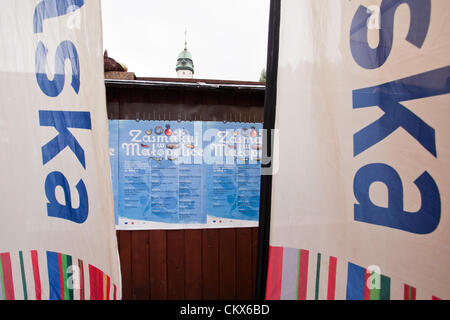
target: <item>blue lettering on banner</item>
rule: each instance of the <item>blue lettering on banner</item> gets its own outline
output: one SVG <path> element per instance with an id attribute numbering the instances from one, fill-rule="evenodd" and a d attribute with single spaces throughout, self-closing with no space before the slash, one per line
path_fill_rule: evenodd
<path id="1" fill-rule="evenodd" d="M 435 182 L 428 172 L 425 172 L 414 182 L 420 191 L 422 199 L 422 206 L 417 213 L 404 212 L 403 187 L 401 179 L 396 170 L 385 164 L 378 163 L 368 165 L 360 169 L 355 176 L 354 183 L 355 196 L 359 204 L 354 205 L 354 217 L 356 221 L 364 222 L 392 228 L 400 229 L 409 232 L 419 234 L 427 234 L 432 232 L 439 226 L 441 211 L 441 202 L 438 188 Z M 388 204 L 387 208 L 380 207 L 373 204 L 369 196 L 369 192 L 370 186 L 375 182 L 381 182 L 386 185 L 388 192 Z"/>
<path id="2" fill-rule="evenodd" d="M 39 110 L 39 122 L 41 127 L 53 127 L 57 130 L 58 135 L 42 147 L 42 159 L 44 167 L 48 163 L 67 147 L 72 151 L 85 170 L 86 162 L 84 149 L 68 129 L 68 128 L 91 130 L 91 117 L 89 112 L 69 111 Z M 77 95 L 80 89 L 80 66 L 78 54 L 75 44 L 65 39 L 57 46 L 55 61 L 55 74 L 53 80 L 49 80 L 46 73 L 47 49 L 43 42 L 39 41 L 36 49 L 35 62 L 36 79 L 40 89 L 47 96 L 51 98 L 57 97 L 64 90 L 65 76 L 64 64 L 67 59 L 71 62 L 72 72 L 72 80 L 71 85 Z M 54 171 L 47 175 L 44 186 L 47 199 L 47 216 L 62 219 L 76 223 L 81 224 L 87 220 L 89 212 L 88 192 L 85 183 L 80 179 L 75 188 L 78 192 L 79 204 L 78 208 L 73 208 L 69 182 L 62 172 Z M 61 16 L 79 10 L 84 4 L 84 0 L 43 0 L 36 6 L 33 21 L 34 34 L 43 32 L 43 20 Z M 56 190 L 60 186 L 64 193 L 64 205 L 56 199 Z"/>
<path id="3" fill-rule="evenodd" d="M 404 129 L 413 137 L 428 151 L 437 158 L 436 147 L 435 130 L 416 115 L 398 102 L 430 97 L 448 93 L 450 92 L 450 84 L 447 80 L 450 74 L 450 67 L 446 67 L 373 87 L 356 90 L 353 93 L 353 108 L 355 109 L 376 106 L 380 107 L 385 113 L 382 117 L 354 135 L 354 157 L 383 140 L 400 127 Z M 433 87 L 428 85 L 433 83 Z"/>
<path id="4" fill-rule="evenodd" d="M 401 127 L 431 154 L 436 158 L 438 157 L 435 129 L 426 123 L 422 119 L 405 107 L 400 102 L 436 96 L 450 93 L 450 66 L 441 68 L 384 84 L 353 91 L 353 109 L 377 106 L 384 111 L 384 115 L 354 135 L 354 158 L 385 139 Z M 416 234 L 428 234 L 436 230 L 439 224 L 441 215 L 441 201 L 439 189 L 435 181 L 427 171 L 414 181 L 421 194 L 421 207 L 416 213 L 404 212 L 404 200 L 402 179 L 395 169 L 386 164 L 376 163 L 364 166 L 355 175 L 353 188 L 355 197 L 358 203 L 354 205 L 354 221 L 367 223 L 397 229 Z M 356 63 L 365 69 L 376 69 L 384 64 L 390 54 L 393 44 L 394 20 L 395 12 L 400 5 L 405 4 L 409 6 L 411 14 L 410 28 L 406 40 L 421 49 L 427 35 L 431 16 L 431 0 L 383 0 L 380 7 L 381 23 L 379 46 L 373 49 L 369 46 L 367 39 L 368 28 L 366 23 L 369 16 L 367 8 L 360 6 L 353 19 L 350 35 L 350 44 L 353 57 Z M 388 188 L 388 203 L 387 208 L 377 206 L 371 201 L 369 193 L 370 187 L 375 182 L 382 182 Z"/>
<path id="5" fill-rule="evenodd" d="M 64 175 L 60 172 L 52 172 L 47 177 L 45 183 L 45 190 L 47 198 L 49 202 L 47 205 L 48 216 L 68 220 L 80 224 L 85 222 L 88 216 L 88 196 L 85 184 L 81 179 L 76 186 L 79 197 L 79 206 L 76 210 L 72 206 L 70 187 L 68 182 Z M 64 193 L 65 205 L 60 204 L 56 198 L 56 189 L 59 185 L 63 189 Z"/>
<path id="6" fill-rule="evenodd" d="M 407 4 L 410 9 L 411 17 L 410 28 L 406 40 L 415 46 L 421 48 L 427 35 L 430 23 L 431 13 L 431 0 L 383 0 L 380 7 L 380 18 L 379 43 L 377 47 L 373 48 L 369 45 L 367 36 L 368 32 L 367 20 L 371 15 L 370 11 L 364 6 L 359 7 L 352 21 L 350 36 L 350 42 L 351 50 L 354 60 L 362 67 L 368 69 L 374 69 L 378 68 L 384 64 L 390 54 L 393 44 L 393 35 L 395 14 L 398 7 L 403 4 Z"/>
<path id="7" fill-rule="evenodd" d="M 43 164 L 45 165 L 64 149 L 69 147 L 85 169 L 86 167 L 84 150 L 67 128 L 91 129 L 91 120 L 89 112 L 77 112 L 55 111 L 39 111 L 40 125 L 43 126 L 53 126 L 58 132 L 58 136 L 42 147 Z"/>
<path id="8" fill-rule="evenodd" d="M 46 73 L 47 49 L 42 42 L 39 42 L 36 52 L 35 60 L 36 76 L 37 82 L 41 90 L 49 97 L 57 97 L 62 92 L 65 82 L 65 75 L 64 64 L 67 59 L 71 62 L 72 70 L 72 80 L 71 85 L 75 92 L 78 94 L 80 86 L 80 70 L 78 54 L 75 45 L 69 41 L 62 41 L 58 47 L 56 52 L 55 67 L 55 74 L 53 80 L 49 80 Z"/>
<path id="9" fill-rule="evenodd" d="M 34 33 L 43 33 L 43 21 L 46 19 L 62 16 L 75 11 L 81 8 L 84 4 L 84 0 L 43 0 L 37 5 L 35 9 L 33 23 L 34 29 Z"/>

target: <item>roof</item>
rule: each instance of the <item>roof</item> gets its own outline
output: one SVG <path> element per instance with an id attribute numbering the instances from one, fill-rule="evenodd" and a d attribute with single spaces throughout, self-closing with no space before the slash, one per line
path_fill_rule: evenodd
<path id="1" fill-rule="evenodd" d="M 231 89 L 240 90 L 261 91 L 265 91 L 265 83 L 248 81 L 224 80 L 202 79 L 167 78 L 143 77 L 136 77 L 136 80 L 127 80 L 105 79 L 105 83 L 107 86 L 130 87 L 180 87 L 202 89 L 212 90 L 217 89 Z"/>

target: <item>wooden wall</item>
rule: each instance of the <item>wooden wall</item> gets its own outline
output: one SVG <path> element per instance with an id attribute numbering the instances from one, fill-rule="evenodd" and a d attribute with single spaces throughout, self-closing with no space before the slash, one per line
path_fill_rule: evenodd
<path id="1" fill-rule="evenodd" d="M 117 231 L 121 264 L 123 291 L 123 299 L 181 300 L 236 299 L 245 300 L 254 298 L 255 288 L 258 237 L 258 228 L 182 230 L 170 231 Z M 173 120 L 181 119 L 215 121 L 246 121 L 263 122 L 264 90 L 208 90 L 177 87 L 138 87 L 106 84 L 108 115 L 110 119 Z"/>
<path id="2" fill-rule="evenodd" d="M 248 300 L 254 298 L 256 273 L 256 266 L 258 235 L 258 228 L 231 229 L 178 230 L 174 231 L 117 231 L 121 264 L 123 291 L 123 299 L 182 300 L 203 300 L 231 299 Z"/>

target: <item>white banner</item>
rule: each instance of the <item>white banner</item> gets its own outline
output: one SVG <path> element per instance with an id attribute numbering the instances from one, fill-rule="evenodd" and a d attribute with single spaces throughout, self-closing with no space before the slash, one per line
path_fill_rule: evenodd
<path id="1" fill-rule="evenodd" d="M 113 201 L 109 161 L 108 130 L 103 72 L 102 32 L 100 0 L 44 0 L 27 1 L 5 0 L 1 2 L 0 19 L 0 150 L 1 177 L 0 184 L 0 299 L 121 299 L 121 278 L 113 210 Z"/>
<path id="2" fill-rule="evenodd" d="M 279 169 L 273 178 L 269 269 L 266 298 L 274 299 L 450 299 L 450 278 L 447 271 L 450 261 L 450 110 L 450 2 L 446 0 L 360 0 L 354 1 L 318 0 L 281 0 L 276 118 L 276 127 L 279 131 Z"/>

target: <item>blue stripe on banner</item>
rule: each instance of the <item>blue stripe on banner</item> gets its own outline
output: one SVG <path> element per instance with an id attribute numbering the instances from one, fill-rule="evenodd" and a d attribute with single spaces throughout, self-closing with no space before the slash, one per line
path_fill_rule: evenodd
<path id="1" fill-rule="evenodd" d="M 60 277 L 59 273 L 58 254 L 54 252 L 51 252 L 47 251 L 47 263 L 48 267 L 49 285 L 50 295 L 49 299 L 52 300 L 60 300 L 61 298 Z"/>
<path id="2" fill-rule="evenodd" d="M 365 274 L 365 269 L 359 266 L 349 262 L 348 267 L 347 283 L 347 287 L 346 300 L 364 300 L 364 296 Z"/>

